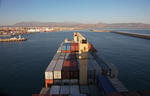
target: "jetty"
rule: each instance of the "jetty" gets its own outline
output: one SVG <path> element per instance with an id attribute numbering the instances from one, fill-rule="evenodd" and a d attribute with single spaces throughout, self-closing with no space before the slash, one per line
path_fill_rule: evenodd
<path id="1" fill-rule="evenodd" d="M 133 33 L 126 32 L 122 32 L 110 31 L 113 33 L 124 35 L 135 37 L 146 39 L 150 40 L 150 35 L 145 34 Z"/>

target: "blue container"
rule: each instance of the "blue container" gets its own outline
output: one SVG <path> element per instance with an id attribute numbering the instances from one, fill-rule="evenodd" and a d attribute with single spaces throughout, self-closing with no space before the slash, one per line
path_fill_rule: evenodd
<path id="1" fill-rule="evenodd" d="M 67 48 L 66 44 L 63 44 L 62 48 L 60 49 L 62 50 L 66 50 L 66 46 Z"/>
<path id="2" fill-rule="evenodd" d="M 70 46 L 67 46 L 67 50 L 69 51 L 70 50 Z"/>
<path id="3" fill-rule="evenodd" d="M 70 46 L 72 44 L 70 43 L 66 43 L 67 46 Z"/>
<path id="4" fill-rule="evenodd" d="M 98 79 L 98 85 L 101 89 L 101 91 L 102 89 L 104 94 L 115 92 L 116 92 L 115 88 L 114 88 L 108 79 L 104 76 L 99 76 Z"/>

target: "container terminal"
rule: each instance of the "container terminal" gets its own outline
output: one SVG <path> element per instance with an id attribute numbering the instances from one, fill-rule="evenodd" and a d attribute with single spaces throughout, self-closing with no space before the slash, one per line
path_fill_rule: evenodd
<path id="1" fill-rule="evenodd" d="M 82 34 L 78 33 L 74 33 L 73 36 L 73 40 L 71 40 L 65 39 L 61 44 L 53 58 L 47 67 L 45 71 L 45 87 L 41 89 L 40 93 L 38 94 L 32 94 L 32 96 L 150 96 L 150 91 L 138 91 L 130 92 L 121 82 L 117 77 L 118 75 L 118 71 L 116 67 L 111 63 L 110 63 L 102 57 L 100 57 L 97 53 L 97 51 L 92 44 L 87 41 L 89 40 L 82 35 Z"/>

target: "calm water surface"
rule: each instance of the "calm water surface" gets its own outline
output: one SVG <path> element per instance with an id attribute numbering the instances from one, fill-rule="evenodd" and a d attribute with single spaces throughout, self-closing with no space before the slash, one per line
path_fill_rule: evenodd
<path id="1" fill-rule="evenodd" d="M 54 33 L 40 33 L 34 34 L 24 35 L 28 40 L 24 42 L 22 42 L 0 43 L 0 95 L 3 94 L 11 96 L 30 96 L 35 93 L 39 93 L 42 87 L 44 87 L 44 72 L 45 70 L 60 44 L 65 38 L 72 38 L 73 32 L 56 32 Z M 99 52 L 99 54 L 103 56 L 110 62 L 111 62 L 118 68 L 119 72 L 119 78 L 123 83 L 129 90 L 139 90 L 150 89 L 150 54 L 150 40 L 126 36 L 112 33 L 102 33 L 104 32 L 98 33 L 95 32 L 93 33 L 85 31 L 81 31 L 81 33 L 85 35 L 88 39 L 96 48 Z"/>

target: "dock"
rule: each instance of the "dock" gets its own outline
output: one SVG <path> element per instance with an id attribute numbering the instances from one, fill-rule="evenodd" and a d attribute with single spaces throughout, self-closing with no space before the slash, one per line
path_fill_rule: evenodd
<path id="1" fill-rule="evenodd" d="M 122 83 L 118 78 L 118 71 L 114 64 L 110 63 L 103 57 L 99 56 L 98 52 L 90 42 L 88 42 L 88 39 L 81 34 L 79 33 L 74 33 L 73 38 L 73 40 L 71 40 L 65 39 L 60 45 L 53 58 L 50 62 L 45 71 L 45 87 L 40 90 L 42 91 L 38 94 L 32 94 L 32 96 L 143 96 L 139 94 L 144 94 L 144 93 L 140 92 L 141 93 L 135 92 L 130 92 Z M 146 91 L 145 94 L 146 94 L 150 91 Z M 144 96 L 148 96 L 149 95 L 142 95 Z"/>

